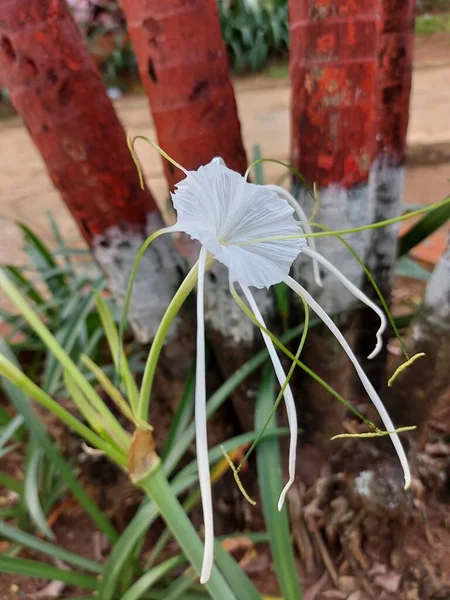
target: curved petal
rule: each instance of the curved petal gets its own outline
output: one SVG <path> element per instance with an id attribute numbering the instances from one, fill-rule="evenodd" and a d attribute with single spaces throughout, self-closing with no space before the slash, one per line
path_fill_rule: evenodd
<path id="1" fill-rule="evenodd" d="M 298 427 L 296 409 L 294 400 L 290 385 L 287 385 L 284 392 L 284 396 L 290 433 L 289 460 L 289 479 L 282 491 L 279 498 L 278 506 L 278 510 L 282 509 L 284 503 L 285 497 L 295 478 L 296 455 L 298 435 Z M 282 388 L 286 380 L 286 375 L 271 338 L 262 330 L 261 333 L 265 343 L 275 371 L 279 384 Z M 257 320 L 264 327 L 266 327 L 265 323 L 254 298 L 247 286 L 241 284 L 242 289 Z"/>
<path id="2" fill-rule="evenodd" d="M 287 277 L 284 282 L 295 292 L 299 295 L 304 297 L 310 307 L 322 320 L 336 338 L 353 364 L 362 384 L 379 414 L 388 432 L 394 432 L 395 428 L 390 417 L 381 400 L 364 371 L 359 364 L 351 348 L 338 328 L 329 316 L 303 287 L 290 277 Z M 409 488 L 411 481 L 411 475 L 406 455 L 399 437 L 397 433 L 390 433 L 389 435 L 396 451 L 404 472 L 405 482 L 405 489 Z"/>
<path id="3" fill-rule="evenodd" d="M 204 283 L 207 252 L 206 248 L 202 248 L 200 252 L 198 274 L 197 301 L 197 341 L 195 396 L 195 412 L 196 446 L 198 469 L 203 512 L 205 536 L 205 543 L 200 582 L 204 583 L 208 581 L 211 573 L 213 562 L 214 534 L 211 486 L 208 455 L 207 432 L 206 399 L 205 348 L 204 317 Z"/>
<path id="4" fill-rule="evenodd" d="M 287 200 L 290 205 L 295 211 L 300 222 L 301 226 L 305 233 L 310 234 L 312 233 L 312 231 L 305 213 L 297 200 L 286 190 L 280 186 L 271 184 L 265 185 L 265 187 L 274 191 L 279 195 Z M 322 281 L 319 268 L 317 262 L 313 258 L 313 274 L 315 282 L 318 286 L 323 287 Z M 312 237 L 307 239 L 307 245 L 311 247 L 312 250 L 316 251 L 315 239 Z"/>
<path id="5" fill-rule="evenodd" d="M 368 357 L 370 359 L 374 358 L 380 351 L 383 345 L 383 340 L 382 336 L 387 326 L 387 320 L 384 312 L 357 287 L 330 262 L 324 257 L 310 248 L 307 247 L 302 251 L 311 258 L 319 262 L 338 278 L 342 283 L 351 293 L 374 311 L 380 318 L 381 324 L 376 334 L 377 342 L 375 348 Z"/>
<path id="6" fill-rule="evenodd" d="M 278 235 L 295 235 L 300 231 L 299 226 L 287 201 L 269 189 L 246 182 L 242 176 L 216 161 L 212 162 L 194 172 L 189 172 L 187 177 L 178 184 L 176 192 L 172 195 L 174 206 L 178 214 L 177 227 L 208 248 L 215 258 L 227 266 L 234 281 L 261 288 L 270 286 L 280 282 L 288 273 L 293 262 L 307 242 L 303 239 L 259 242 L 258 239 Z"/>

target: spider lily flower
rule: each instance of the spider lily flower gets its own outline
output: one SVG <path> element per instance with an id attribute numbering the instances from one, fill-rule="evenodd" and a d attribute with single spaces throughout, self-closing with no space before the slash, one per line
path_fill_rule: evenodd
<path id="1" fill-rule="evenodd" d="M 404 471 L 406 488 L 410 482 L 410 474 L 406 456 L 393 424 L 379 397 L 342 334 L 328 315 L 304 288 L 288 275 L 292 264 L 301 252 L 312 258 L 315 280 L 321 285 L 319 263 L 337 277 L 354 296 L 370 307 L 379 315 L 381 323 L 375 348 L 369 357 L 374 357 L 381 350 L 383 332 L 386 326 L 386 319 L 383 312 L 333 265 L 315 250 L 312 238 L 308 242 L 303 235 L 311 232 L 306 217 L 295 199 L 285 189 L 271 185 L 264 186 L 248 183 L 247 178 L 227 168 L 221 158 L 217 158 L 195 171 L 187 171 L 174 162 L 187 176 L 177 186 L 172 198 L 178 221 L 164 232 L 183 232 L 200 242 L 201 248 L 198 262 L 197 295 L 197 332 L 195 402 L 196 448 L 204 519 L 205 543 L 201 582 L 208 581 L 213 562 L 213 514 L 207 443 L 204 302 L 205 273 L 215 259 L 228 268 L 231 291 L 238 283 L 259 325 L 280 386 L 286 382 L 286 375 L 250 288 L 268 288 L 283 281 L 297 294 L 303 298 L 335 336 L 352 362 L 361 381 L 388 431 Z M 286 494 L 294 479 L 298 426 L 292 389 L 287 384 L 284 394 L 290 432 L 289 463 L 289 479 L 281 493 L 278 508 L 282 507 Z"/>

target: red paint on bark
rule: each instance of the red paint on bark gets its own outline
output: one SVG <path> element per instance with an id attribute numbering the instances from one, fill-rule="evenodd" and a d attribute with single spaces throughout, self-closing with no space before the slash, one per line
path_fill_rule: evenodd
<path id="1" fill-rule="evenodd" d="M 289 0 L 291 43 L 290 71 L 292 86 L 292 161 L 307 179 L 322 185 L 338 184 L 347 188 L 359 183 L 367 181 L 371 163 L 376 150 L 375 114 L 376 91 L 377 41 L 379 18 L 376 2 L 365 0 L 343 0 L 337 4 L 334 0 Z"/>
<path id="2" fill-rule="evenodd" d="M 139 65 L 140 76 L 148 96 L 159 143 L 164 150 L 187 169 L 195 169 L 208 162 L 215 156 L 221 156 L 230 168 L 243 173 L 246 168 L 246 157 L 242 142 L 234 92 L 229 78 L 227 55 L 221 32 L 216 0 L 122 0 L 123 8 Z M 164 160 L 165 173 L 171 189 L 183 175 Z"/>
<path id="3" fill-rule="evenodd" d="M 112 226 L 144 230 L 148 213 L 158 211 L 149 191 L 140 189 L 136 169 L 127 147 L 124 131 L 105 92 L 100 76 L 85 47 L 79 32 L 63 1 L 59 0 L 0 0 L 0 78 L 9 90 L 13 104 L 24 120 L 32 138 L 45 162 L 51 178 L 77 222 L 88 243 L 92 243 L 92 238 Z"/>
<path id="4" fill-rule="evenodd" d="M 414 22 L 415 0 L 384 0 L 381 4 L 382 9 L 381 18 L 381 30 L 378 42 L 378 79 L 377 83 L 378 97 L 377 111 L 378 147 L 378 153 L 388 157 L 392 163 L 401 164 L 405 156 L 406 138 L 409 116 L 409 105 L 411 85 L 414 32 Z"/>

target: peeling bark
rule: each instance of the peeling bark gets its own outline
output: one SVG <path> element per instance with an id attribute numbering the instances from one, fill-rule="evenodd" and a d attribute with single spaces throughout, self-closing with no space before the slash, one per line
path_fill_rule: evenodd
<path id="1" fill-rule="evenodd" d="M 23 119 L 46 165 L 50 176 L 107 276 L 112 291 L 119 302 L 124 298 L 131 266 L 138 248 L 146 236 L 146 231 L 162 227 L 162 222 L 157 207 L 148 189 L 141 190 L 135 167 L 127 147 L 124 131 L 105 92 L 100 76 L 64 3 L 60 0 L 0 0 L 0 77 L 9 90 L 12 102 Z M 130 317 L 139 340 L 149 342 L 179 281 L 176 254 L 167 242 L 158 240 L 147 254 L 139 273 L 136 291 L 131 304 Z M 165 272 L 160 268 L 163 259 Z"/>

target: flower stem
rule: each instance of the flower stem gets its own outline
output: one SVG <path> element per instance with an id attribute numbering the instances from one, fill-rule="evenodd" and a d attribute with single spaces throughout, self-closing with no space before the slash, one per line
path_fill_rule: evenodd
<path id="1" fill-rule="evenodd" d="M 148 418 L 151 390 L 158 360 L 169 329 L 183 304 L 189 294 L 195 286 L 197 280 L 198 268 L 198 263 L 196 263 L 186 277 L 173 298 L 162 319 L 154 339 L 147 359 L 138 401 L 136 417 L 146 422 Z"/>
<path id="2" fill-rule="evenodd" d="M 134 484 L 140 487 L 155 504 L 163 519 L 177 541 L 182 551 L 197 573 L 200 574 L 203 560 L 203 544 L 172 489 L 162 470 L 160 461 L 153 449 L 151 433 L 147 432 L 136 432 L 130 455 L 133 456 L 133 461 L 130 465 L 130 475 Z M 205 587 L 213 600 L 237 600 L 223 576 L 215 566 L 213 566 L 210 578 Z"/>

